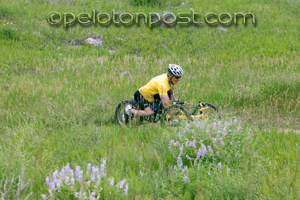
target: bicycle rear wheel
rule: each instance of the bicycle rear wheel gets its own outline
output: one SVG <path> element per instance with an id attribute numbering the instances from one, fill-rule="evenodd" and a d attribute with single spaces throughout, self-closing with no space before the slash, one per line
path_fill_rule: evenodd
<path id="1" fill-rule="evenodd" d="M 204 105 L 201 111 L 200 112 L 201 115 L 203 115 L 203 118 L 207 120 L 211 120 L 213 121 L 217 120 L 221 120 L 221 116 L 217 108 L 213 104 L 209 103 L 201 103 Z"/>
<path id="2" fill-rule="evenodd" d="M 137 121 L 137 119 L 130 116 L 128 116 L 128 120 L 126 122 L 125 119 L 125 112 L 124 114 L 125 108 L 129 105 L 131 105 L 133 109 L 134 107 L 134 105 L 129 101 L 131 100 L 124 100 L 118 105 L 115 111 L 115 119 L 116 123 L 122 126 L 129 126 L 136 125 L 140 124 L 142 120 L 141 121 L 139 117 Z"/>
<path id="3" fill-rule="evenodd" d="M 162 126 L 179 127 L 185 127 L 187 123 L 188 123 L 192 120 L 190 120 L 190 115 L 184 107 L 174 104 L 176 105 L 171 105 L 165 109 L 161 116 L 161 124 Z"/>

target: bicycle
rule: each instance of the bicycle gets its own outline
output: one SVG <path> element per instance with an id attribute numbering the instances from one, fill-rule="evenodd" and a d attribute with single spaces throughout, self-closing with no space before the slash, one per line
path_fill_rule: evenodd
<path id="1" fill-rule="evenodd" d="M 115 118 L 116 122 L 120 125 L 131 125 L 135 124 L 137 125 L 141 124 L 145 120 L 151 123 L 156 123 L 160 121 L 162 126 L 167 125 L 167 126 L 178 127 L 184 126 L 188 123 L 197 119 L 212 120 L 221 120 L 221 116 L 217 107 L 210 103 L 204 103 L 199 101 L 197 106 L 192 106 L 188 102 L 178 101 L 172 102 L 172 104 L 165 109 L 161 106 L 157 113 L 159 114 L 159 119 L 154 121 L 142 116 L 136 118 L 132 118 L 129 123 L 126 124 L 125 121 L 124 111 L 126 106 L 130 104 L 133 108 L 138 109 L 132 104 L 130 100 L 124 100 L 118 105 L 115 111 Z M 190 112 L 187 110 L 193 110 Z"/>

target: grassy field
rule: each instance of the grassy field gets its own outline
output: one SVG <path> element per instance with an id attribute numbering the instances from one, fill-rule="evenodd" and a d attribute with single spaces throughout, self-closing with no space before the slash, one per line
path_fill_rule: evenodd
<path id="1" fill-rule="evenodd" d="M 0 5 L 0 184 L 0 199 L 73 199 L 77 196 L 82 199 L 134 199 L 300 199 L 299 169 L 300 119 L 300 53 L 299 32 L 300 4 L 299 0 L 212 1 L 176 0 L 165 1 L 161 0 L 143 1 L 133 0 L 121 1 L 61 0 L 44 1 L 36 0 L 1 0 Z M 220 109 L 223 119 L 215 125 L 202 121 L 190 124 L 183 129 L 162 128 L 157 124 L 133 128 L 119 127 L 114 121 L 114 111 L 120 101 L 130 98 L 136 90 L 145 84 L 154 76 L 165 73 L 169 63 L 179 64 L 184 70 L 184 75 L 175 88 L 178 98 L 195 105 L 199 100 L 212 103 Z M 107 26 L 96 25 L 82 26 L 78 23 L 64 29 L 62 24 L 55 25 L 47 23 L 47 13 L 54 11 L 61 13 L 68 12 L 77 15 L 83 12 L 91 14 L 93 9 L 97 12 L 162 13 L 198 12 L 201 25 L 182 26 L 176 23 L 171 29 L 163 25 L 151 28 L 146 24 L 128 26 L 111 24 Z M 238 12 L 255 14 L 255 25 L 249 17 L 245 26 L 241 17 L 236 24 L 211 26 L 204 21 L 207 13 L 228 13 L 232 16 Z M 102 46 L 94 46 L 84 42 L 89 37 L 100 39 Z"/>

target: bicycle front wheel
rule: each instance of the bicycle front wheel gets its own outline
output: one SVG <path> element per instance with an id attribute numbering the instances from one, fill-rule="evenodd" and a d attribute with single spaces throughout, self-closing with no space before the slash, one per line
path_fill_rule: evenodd
<path id="1" fill-rule="evenodd" d="M 162 126 L 179 127 L 185 127 L 187 123 L 191 122 L 190 121 L 190 115 L 184 107 L 174 104 L 176 105 L 171 105 L 165 109 L 161 116 L 161 124 Z"/>
<path id="2" fill-rule="evenodd" d="M 213 104 L 209 103 L 203 103 L 204 105 L 200 110 L 200 114 L 202 115 L 204 119 L 209 120 L 215 121 L 216 120 L 221 120 L 221 116 L 217 108 Z"/>

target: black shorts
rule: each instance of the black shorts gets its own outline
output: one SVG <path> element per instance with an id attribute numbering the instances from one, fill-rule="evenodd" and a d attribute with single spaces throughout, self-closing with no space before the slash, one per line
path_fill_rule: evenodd
<path id="1" fill-rule="evenodd" d="M 131 101 L 136 108 L 142 110 L 144 110 L 148 105 L 156 114 L 161 106 L 162 108 L 162 102 L 159 97 L 159 95 L 157 99 L 157 95 L 155 95 L 154 102 L 149 102 L 145 99 L 144 98 L 139 91 L 138 89 L 134 94 L 134 95 L 131 100 Z"/>

